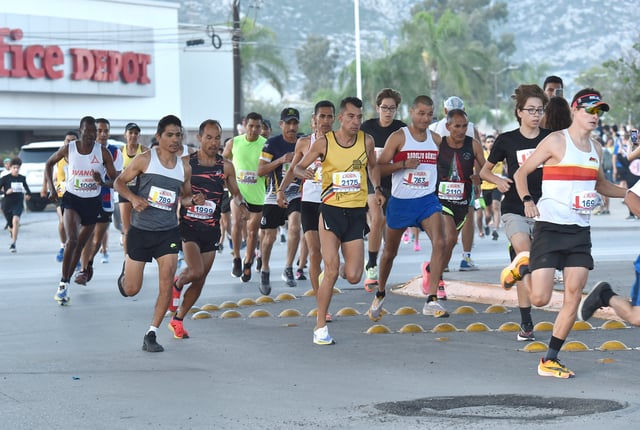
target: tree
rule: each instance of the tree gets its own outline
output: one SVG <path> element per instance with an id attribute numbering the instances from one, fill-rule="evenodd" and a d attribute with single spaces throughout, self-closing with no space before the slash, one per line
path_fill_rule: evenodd
<path id="1" fill-rule="evenodd" d="M 261 80 L 265 80 L 282 96 L 284 93 L 284 87 L 288 78 L 288 69 L 277 48 L 277 43 L 276 34 L 270 29 L 256 24 L 255 21 L 245 17 L 241 19 L 241 35 L 242 35 L 240 52 L 242 64 L 242 72 L 241 76 L 243 92 L 246 95 L 251 94 L 251 88 L 255 87 L 256 83 Z"/>
<path id="2" fill-rule="evenodd" d="M 634 117 L 634 113 L 640 109 L 640 96 L 636 90 L 640 85 L 640 43 L 635 43 L 631 52 L 619 59 L 607 61 L 582 73 L 576 78 L 576 82 L 583 87 L 593 87 L 602 93 L 604 98 L 610 105 L 611 109 L 603 121 L 611 123 L 622 123 L 626 122 L 631 126 L 637 126 L 640 122 L 640 118 Z"/>
<path id="3" fill-rule="evenodd" d="M 337 62 L 337 53 L 331 47 L 330 41 L 325 37 L 309 34 L 304 45 L 296 50 L 296 57 L 299 68 L 305 76 L 306 80 L 303 86 L 303 96 L 309 100 L 317 90 L 324 88 L 332 88 L 336 73 L 335 69 Z"/>

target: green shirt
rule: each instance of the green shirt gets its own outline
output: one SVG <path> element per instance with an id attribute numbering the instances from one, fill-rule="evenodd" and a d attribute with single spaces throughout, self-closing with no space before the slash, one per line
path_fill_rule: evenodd
<path id="1" fill-rule="evenodd" d="M 262 206 L 264 204 L 265 192 L 265 178 L 258 176 L 257 172 L 260 158 L 266 139 L 260 135 L 256 141 L 251 142 L 246 139 L 245 134 L 234 137 L 232 151 L 232 162 L 235 168 L 237 184 L 242 195 L 249 204 Z"/>

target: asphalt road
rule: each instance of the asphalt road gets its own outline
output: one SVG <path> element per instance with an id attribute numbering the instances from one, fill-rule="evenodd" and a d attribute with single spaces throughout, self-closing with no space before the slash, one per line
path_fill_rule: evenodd
<path id="1" fill-rule="evenodd" d="M 285 246 L 275 245 L 272 267 L 273 298 L 284 292 L 294 294 L 296 299 L 238 307 L 240 318 L 222 318 L 223 310 L 209 312 L 212 318 L 184 321 L 192 338 L 176 341 L 163 323 L 158 338 L 166 352 L 154 354 L 141 351 L 142 338 L 151 318 L 157 283 L 155 264 L 148 264 L 143 290 L 136 298 L 124 299 L 118 294 L 115 282 L 122 260 L 116 232 L 112 228 L 110 264 L 97 263 L 94 278 L 86 287 L 71 284 L 72 305 L 60 308 L 53 299 L 60 268 L 54 257 L 57 247 L 54 213 L 24 214 L 17 254 L 8 254 L 8 238 L 1 232 L 0 266 L 3 276 L 0 311 L 5 320 L 0 329 L 0 428 L 18 429 L 127 429 L 150 428 L 187 429 L 304 428 L 377 429 L 460 428 L 464 429 L 541 428 L 638 428 L 640 422 L 638 395 L 640 339 L 636 328 L 602 329 L 604 320 L 592 319 L 593 330 L 573 331 L 568 341 L 581 341 L 588 350 L 562 352 L 560 358 L 577 373 L 571 381 L 539 377 L 535 371 L 541 352 L 525 352 L 513 332 L 497 330 L 506 322 L 520 322 L 517 308 L 503 313 L 486 313 L 487 304 L 449 300 L 445 304 L 451 313 L 462 306 L 471 306 L 476 314 L 453 314 L 447 320 L 421 316 L 422 298 L 388 293 L 384 308 L 390 312 L 379 323 L 389 329 L 389 334 L 366 334 L 374 324 L 364 315 L 373 295 L 341 281 L 331 307 L 334 315 L 352 308 L 357 316 L 337 316 L 328 328 L 338 344 L 323 348 L 312 343 L 314 298 L 304 295 L 310 288 L 308 280 L 291 289 L 279 280 Z M 609 278 L 618 292 L 626 295 L 633 278 L 632 264 L 638 253 L 637 239 L 640 221 L 624 221 L 624 206 L 614 201 L 611 215 L 594 217 L 592 232 L 596 265 L 589 282 Z M 226 247 L 215 263 L 198 306 L 258 298 L 257 275 L 247 284 L 230 277 L 231 257 Z M 446 281 L 496 283 L 500 268 L 508 262 L 504 236 L 497 241 L 477 238 L 473 256 L 481 271 L 457 272 L 460 250 L 457 246 Z M 420 263 L 429 255 L 428 239 L 422 237 L 422 252 L 414 252 L 411 245 L 402 245 L 389 284 L 402 284 L 419 274 Z M 543 309 L 533 311 L 534 322 L 553 321 L 556 313 Z M 609 341 L 619 341 L 632 349 L 617 351 L 598 350 Z M 405 324 L 418 324 L 425 332 L 399 333 Z M 402 307 L 414 308 L 418 314 L 393 315 Z M 296 309 L 302 316 L 279 317 L 285 309 Z M 455 331 L 439 332 L 436 325 L 449 322 Z M 546 344 L 550 332 L 537 330 L 537 338 Z M 259 318 L 250 314 L 257 310 L 269 311 L 270 316 Z M 474 331 L 475 323 L 484 323 L 490 331 Z"/>

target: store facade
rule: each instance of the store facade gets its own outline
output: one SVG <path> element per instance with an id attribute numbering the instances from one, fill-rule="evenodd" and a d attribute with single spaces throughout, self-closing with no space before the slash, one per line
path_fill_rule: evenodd
<path id="1" fill-rule="evenodd" d="M 77 128 L 80 118 L 86 115 L 109 118 L 113 137 L 121 138 L 126 122 L 137 122 L 147 140 L 153 135 L 158 119 L 167 114 L 179 115 L 188 131 L 207 118 L 218 119 L 227 129 L 232 129 L 232 61 L 229 42 L 229 32 L 217 31 L 227 50 L 205 45 L 195 48 L 186 48 L 186 40 L 205 37 L 205 29 L 194 26 L 180 26 L 178 22 L 179 3 L 143 0 L 22 0 L 4 4 L 0 19 L 0 151 L 18 147 L 27 142 L 62 138 L 66 130 Z"/>

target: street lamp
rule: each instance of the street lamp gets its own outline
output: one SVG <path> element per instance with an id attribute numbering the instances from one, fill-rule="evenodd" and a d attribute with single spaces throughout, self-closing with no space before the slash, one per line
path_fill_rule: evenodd
<path id="1" fill-rule="evenodd" d="M 499 70 L 490 72 L 494 78 L 494 129 L 497 133 L 498 129 L 498 116 L 499 109 L 498 86 L 498 76 L 504 73 L 518 68 L 518 66 L 514 65 L 509 65 Z"/>

